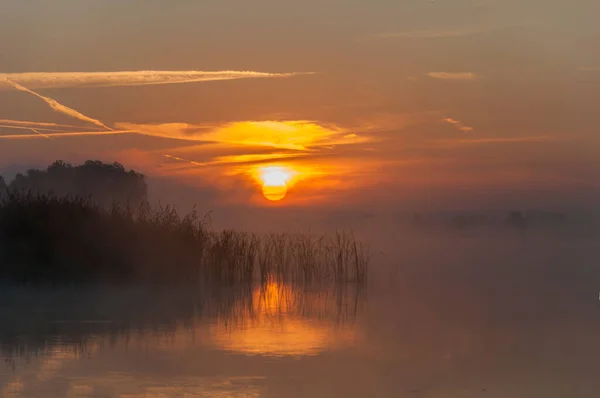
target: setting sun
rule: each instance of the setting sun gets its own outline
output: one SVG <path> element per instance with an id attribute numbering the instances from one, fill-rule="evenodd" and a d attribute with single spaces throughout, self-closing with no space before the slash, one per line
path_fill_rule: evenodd
<path id="1" fill-rule="evenodd" d="M 278 201 L 282 199 L 287 195 L 288 183 L 291 179 L 293 175 L 293 171 L 287 168 L 272 166 L 270 167 L 261 168 L 259 176 L 262 183 L 262 191 L 265 198 L 271 201 Z"/>

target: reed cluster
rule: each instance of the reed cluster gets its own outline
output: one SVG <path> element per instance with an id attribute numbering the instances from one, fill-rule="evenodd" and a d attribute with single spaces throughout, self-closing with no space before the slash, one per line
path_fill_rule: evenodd
<path id="1" fill-rule="evenodd" d="M 146 203 L 136 207 L 118 204 L 107 207 L 101 207 L 86 199 L 75 197 L 56 197 L 51 195 L 7 194 L 0 201 L 0 281 L 24 283 L 102 283 L 107 282 L 130 283 L 142 282 L 155 283 L 196 283 L 207 281 L 228 284 L 257 281 L 350 282 L 362 283 L 366 281 L 369 261 L 367 249 L 349 232 L 339 232 L 332 236 L 293 233 L 260 235 L 230 230 L 214 230 L 207 215 L 202 217 L 194 210 L 182 218 L 172 206 L 151 207 Z"/>

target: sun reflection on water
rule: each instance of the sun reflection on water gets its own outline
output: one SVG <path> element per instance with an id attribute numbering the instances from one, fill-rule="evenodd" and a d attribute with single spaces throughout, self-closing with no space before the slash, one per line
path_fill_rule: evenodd
<path id="1" fill-rule="evenodd" d="M 216 366 L 208 357 L 216 359 L 233 354 L 255 357 L 296 357 L 314 356 L 324 352 L 349 348 L 358 342 L 360 336 L 355 323 L 358 307 L 362 305 L 360 290 L 353 288 L 328 288 L 269 281 L 255 286 L 247 285 L 230 289 L 214 288 L 162 292 L 129 290 L 91 293 L 87 300 L 97 304 L 97 315 L 77 311 L 82 297 L 69 296 L 73 305 L 57 309 L 55 299 L 48 299 L 39 305 L 56 318 L 49 320 L 53 327 L 45 329 L 35 323 L 25 335 L 15 338 L 6 329 L 0 337 L 3 358 L 15 365 L 5 381 L 0 377 L 1 397 L 54 396 L 88 397 L 97 395 L 129 397 L 198 395 L 203 396 L 260 396 L 265 387 L 262 376 L 251 372 L 233 377 L 212 377 L 202 373 L 192 376 L 183 372 L 174 376 L 169 373 L 143 378 L 136 374 L 142 361 L 152 358 L 171 358 L 175 367 L 180 363 L 187 369 L 204 369 Z M 121 367 L 117 362 L 104 362 L 108 358 L 119 358 L 123 355 L 131 359 L 134 368 Z M 109 372 L 96 372 L 96 365 L 108 366 Z M 72 378 L 78 371 L 86 377 Z M 63 394 L 51 390 L 60 386 Z M 123 305 L 127 298 L 129 305 Z"/>
<path id="2" fill-rule="evenodd" d="M 221 319 L 210 326 L 210 336 L 215 346 L 225 350 L 251 355 L 284 356 L 296 356 L 315 355 L 321 352 L 354 345 L 359 336 L 352 323 L 340 322 L 340 309 L 331 295 L 314 292 L 298 291 L 289 285 L 271 282 L 264 286 L 255 288 L 252 294 L 252 303 L 233 324 L 228 320 Z"/>

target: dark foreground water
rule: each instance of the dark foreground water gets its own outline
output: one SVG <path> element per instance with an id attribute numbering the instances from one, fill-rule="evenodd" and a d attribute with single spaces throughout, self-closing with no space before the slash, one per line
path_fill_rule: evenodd
<path id="1" fill-rule="evenodd" d="M 475 239 L 420 242 L 403 251 L 373 254 L 375 267 L 368 287 L 345 286 L 310 286 L 280 283 L 226 289 L 123 287 L 72 289 L 34 289 L 5 287 L 0 294 L 0 340 L 3 361 L 0 365 L 0 389 L 3 397 L 166 397 L 544 397 L 594 397 L 600 394 L 599 362 L 600 354 L 600 250 L 596 240 L 519 239 L 482 241 Z"/>

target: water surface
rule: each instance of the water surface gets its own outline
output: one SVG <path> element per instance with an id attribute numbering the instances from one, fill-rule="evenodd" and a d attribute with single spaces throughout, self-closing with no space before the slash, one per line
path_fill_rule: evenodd
<path id="1" fill-rule="evenodd" d="M 575 241 L 550 244 L 547 239 L 522 241 L 482 241 L 464 240 L 433 242 L 394 254 L 395 261 L 385 263 L 382 255 L 373 259 L 378 262 L 368 286 L 361 288 L 353 284 L 311 286 L 279 282 L 227 288 L 138 287 L 48 288 L 4 287 L 0 296 L 0 342 L 4 361 L 0 366 L 0 384 L 3 397 L 455 397 L 591 397 L 600 392 L 596 363 L 600 353 L 600 326 L 598 246 L 594 241 Z"/>

